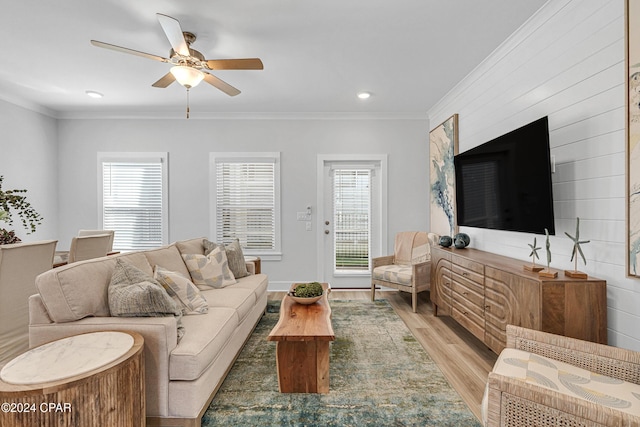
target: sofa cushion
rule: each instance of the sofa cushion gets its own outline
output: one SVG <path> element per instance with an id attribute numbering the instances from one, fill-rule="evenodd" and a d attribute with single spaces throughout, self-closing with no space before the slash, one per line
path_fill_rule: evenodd
<path id="1" fill-rule="evenodd" d="M 576 366 L 518 349 L 506 348 L 501 352 L 492 371 L 503 376 L 514 378 L 570 396 L 635 415 L 640 415 L 640 385 L 594 373 Z M 487 390 L 485 390 L 485 396 L 482 410 L 484 419 L 486 420 Z"/>
<path id="2" fill-rule="evenodd" d="M 36 286 L 49 315 L 54 322 L 66 322 L 75 321 L 90 316 L 110 316 L 108 301 L 107 290 L 113 268 L 115 264 L 115 259 L 93 259 L 82 261 L 47 271 L 36 277 Z"/>
<path id="3" fill-rule="evenodd" d="M 117 259 L 108 289 L 108 299 L 111 316 L 116 317 L 154 317 L 175 316 L 178 321 L 178 338 L 182 337 L 184 330 L 179 320 L 183 315 L 178 305 L 168 294 L 160 283 L 133 265 L 127 263 L 121 259 Z"/>
<path id="4" fill-rule="evenodd" d="M 238 326 L 238 318 L 235 310 L 231 308 L 218 307 L 209 309 L 209 312 L 200 316 L 184 316 L 183 321 L 187 333 L 170 354 L 169 369 L 169 380 L 196 380 L 219 355 Z"/>
<path id="5" fill-rule="evenodd" d="M 375 268 L 372 273 L 372 279 L 384 281 L 402 285 L 411 286 L 412 274 L 412 265 L 383 265 Z"/>
<path id="6" fill-rule="evenodd" d="M 249 289 L 255 294 L 257 302 L 267 292 L 268 284 L 268 276 L 264 274 L 259 274 L 255 275 L 250 275 L 238 280 L 236 284 L 232 288 L 238 288 Z"/>
<path id="7" fill-rule="evenodd" d="M 147 258 L 152 268 L 159 265 L 168 270 L 178 272 L 189 278 L 189 272 L 186 267 L 181 254 L 175 243 L 171 245 L 149 250 L 143 252 Z"/>
<path id="8" fill-rule="evenodd" d="M 192 280 L 200 290 L 205 290 L 211 288 L 220 288 L 234 284 L 236 281 L 228 266 L 228 264 L 224 250 L 218 247 L 213 250 L 208 256 L 193 254 L 183 255 L 184 261 L 188 270 Z"/>
<path id="9" fill-rule="evenodd" d="M 202 314 L 208 312 L 208 304 L 206 300 L 202 295 L 199 289 L 188 278 L 177 272 L 172 272 L 162 268 L 161 266 L 155 266 L 154 277 L 164 288 L 167 292 L 179 305 L 182 310 L 183 315 Z"/>
<path id="10" fill-rule="evenodd" d="M 200 255 L 204 254 L 204 247 L 203 243 L 206 239 L 202 237 L 201 238 L 197 238 L 181 241 L 176 242 L 176 246 L 182 255 L 187 254 L 200 254 Z"/>
<path id="11" fill-rule="evenodd" d="M 221 307 L 230 308 L 236 310 L 238 314 L 238 318 L 239 322 L 242 322 L 255 304 L 257 300 L 255 293 L 250 289 L 242 288 L 238 288 L 234 285 L 226 288 L 202 291 L 203 295 L 206 299 L 209 307 Z"/>
<path id="12" fill-rule="evenodd" d="M 151 277 L 153 274 L 153 269 L 144 253 L 140 251 L 138 252 L 131 252 L 123 253 L 115 255 L 116 259 L 120 259 L 136 267 Z"/>

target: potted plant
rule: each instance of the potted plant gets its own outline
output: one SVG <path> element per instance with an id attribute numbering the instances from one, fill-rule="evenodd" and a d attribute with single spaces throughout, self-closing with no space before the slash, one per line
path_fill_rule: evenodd
<path id="1" fill-rule="evenodd" d="M 9 225 L 13 225 L 12 213 L 17 214 L 28 234 L 35 232 L 37 225 L 40 225 L 43 218 L 31 205 L 26 199 L 26 189 L 3 190 L 2 185 L 4 177 L 0 175 L 0 221 Z M 18 243 L 22 240 L 16 236 L 14 231 L 0 228 L 0 244 Z"/>
<path id="2" fill-rule="evenodd" d="M 308 283 L 301 283 L 296 285 L 289 295 L 294 301 L 303 304 L 311 304 L 318 301 L 322 296 L 324 291 L 322 285 L 318 282 L 312 282 Z"/>

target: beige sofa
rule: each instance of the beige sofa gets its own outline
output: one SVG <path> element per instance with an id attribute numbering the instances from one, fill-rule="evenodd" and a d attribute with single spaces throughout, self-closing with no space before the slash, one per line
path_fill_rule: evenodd
<path id="1" fill-rule="evenodd" d="M 117 257 L 152 275 L 155 265 L 190 276 L 181 254 L 204 254 L 203 238 L 179 242 L 157 249 L 93 259 L 67 265 L 45 272 L 36 278 L 36 287 L 39 293 L 29 298 L 29 338 L 31 347 L 75 334 L 104 330 L 128 330 L 140 333 L 145 339 L 145 365 L 147 425 L 171 425 L 200 426 L 200 419 L 226 375 L 266 308 L 268 278 L 263 274 L 251 274 L 224 288 L 201 291 L 209 306 L 208 314 L 182 316 L 185 333 L 178 343 L 177 334 L 177 320 L 173 317 L 110 317 L 107 290 Z M 248 270 L 252 271 L 252 265 L 248 265 Z"/>

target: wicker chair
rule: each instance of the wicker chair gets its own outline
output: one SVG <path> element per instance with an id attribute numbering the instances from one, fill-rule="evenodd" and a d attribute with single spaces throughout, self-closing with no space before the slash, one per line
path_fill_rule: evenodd
<path id="1" fill-rule="evenodd" d="M 395 239 L 394 254 L 372 259 L 371 301 L 375 301 L 375 292 L 376 286 L 389 287 L 412 294 L 412 311 L 417 312 L 417 296 L 419 292 L 430 290 L 430 260 L 431 256 L 430 247 L 437 242 L 438 236 L 433 233 L 410 231 L 412 232 L 400 232 L 396 234 Z"/>
<path id="2" fill-rule="evenodd" d="M 489 375 L 483 405 L 483 416 L 486 427 L 531 426 L 640 426 L 640 412 L 637 407 L 623 411 L 612 406 L 597 403 L 598 396 L 591 400 L 570 395 L 516 378 L 498 374 L 495 367 Z M 569 364 L 591 372 L 631 383 L 630 388 L 640 384 L 640 353 L 619 348 L 508 325 L 507 330 L 507 349 L 517 349 Z M 502 362 L 499 357 L 496 366 Z"/>

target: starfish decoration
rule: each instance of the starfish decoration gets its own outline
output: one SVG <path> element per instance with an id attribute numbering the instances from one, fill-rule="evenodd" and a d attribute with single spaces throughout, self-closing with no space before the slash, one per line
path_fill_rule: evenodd
<path id="1" fill-rule="evenodd" d="M 574 261 L 575 256 L 575 267 L 577 267 L 577 254 L 578 252 L 581 256 L 585 265 L 586 265 L 586 259 L 580 246 L 582 244 L 591 242 L 589 240 L 583 241 L 579 241 L 579 216 L 577 219 L 575 237 L 570 235 L 566 231 L 565 233 L 574 243 L 572 251 L 572 255 L 570 261 Z M 573 268 L 576 270 L 578 268 Z"/>
<path id="2" fill-rule="evenodd" d="M 530 257 L 534 257 L 534 261 L 535 263 L 535 259 L 539 259 L 539 257 L 537 251 L 542 248 L 535 246 L 537 245 L 536 241 L 536 237 L 534 237 L 534 239 L 533 244 L 528 244 L 528 245 L 531 249 Z"/>

